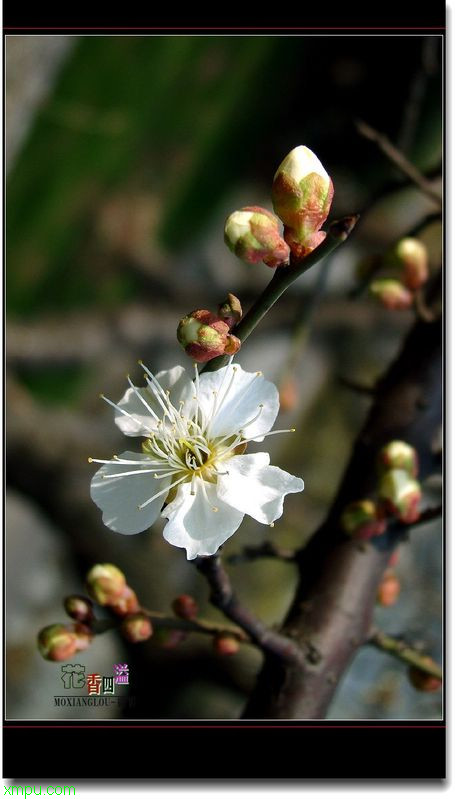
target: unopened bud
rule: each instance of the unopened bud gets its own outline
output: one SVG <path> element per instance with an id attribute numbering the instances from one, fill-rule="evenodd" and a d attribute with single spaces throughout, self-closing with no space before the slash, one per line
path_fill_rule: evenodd
<path id="1" fill-rule="evenodd" d="M 378 493 L 385 506 L 387 512 L 397 516 L 400 521 L 406 524 L 410 524 L 416 522 L 420 515 L 419 505 L 421 498 L 421 489 L 420 484 L 405 471 L 401 469 L 391 469 L 383 474 L 379 482 Z"/>
<path id="2" fill-rule="evenodd" d="M 332 180 L 314 153 L 305 146 L 298 146 L 289 153 L 279 167 L 274 177 L 272 189 L 272 198 L 275 211 L 285 225 L 285 238 L 295 256 L 299 258 L 309 253 L 322 242 L 326 235 L 319 230 L 328 216 L 334 192 Z"/>
<path id="3" fill-rule="evenodd" d="M 120 595 L 109 602 L 109 606 L 118 616 L 123 616 L 135 613 L 141 610 L 136 594 L 127 584 Z"/>
<path id="4" fill-rule="evenodd" d="M 182 319 L 178 325 L 177 336 L 179 342 L 191 358 L 200 363 L 204 363 L 224 353 L 228 342 L 229 325 L 208 310 L 196 310 Z"/>
<path id="5" fill-rule="evenodd" d="M 94 617 L 92 601 L 87 597 L 79 595 L 72 595 L 65 598 L 64 603 L 64 608 L 69 616 L 79 622 L 90 624 Z"/>
<path id="6" fill-rule="evenodd" d="M 272 268 L 282 265 L 289 260 L 289 248 L 280 233 L 280 222 L 270 211 L 258 206 L 247 206 L 238 211 L 233 212 L 227 219 L 225 224 L 224 237 L 225 242 L 231 251 L 242 260 L 252 264 L 262 261 Z"/>
<path id="7" fill-rule="evenodd" d="M 93 639 L 94 635 L 92 631 L 87 625 L 77 622 L 70 626 L 71 630 L 76 635 L 77 645 L 77 651 L 82 651 L 88 648 L 91 643 Z"/>
<path id="8" fill-rule="evenodd" d="M 220 633 L 214 636 L 213 643 L 214 649 L 216 653 L 223 656 L 236 654 L 240 647 L 238 639 L 234 636 L 228 633 Z"/>
<path id="9" fill-rule="evenodd" d="M 74 631 L 68 626 L 61 624 L 53 624 L 42 629 L 38 635 L 38 648 L 43 658 L 52 661 L 60 661 L 67 660 L 73 656 L 78 650 L 78 638 Z"/>
<path id="10" fill-rule="evenodd" d="M 380 302 L 385 307 L 390 310 L 403 310 L 411 307 L 413 303 L 413 294 L 398 280 L 387 278 L 383 278 L 372 282 L 369 286 L 369 290 L 372 296 Z"/>
<path id="11" fill-rule="evenodd" d="M 231 329 L 242 319 L 243 313 L 240 301 L 236 296 L 229 292 L 226 301 L 219 306 L 218 311 L 218 315 L 229 327 Z"/>
<path id="12" fill-rule="evenodd" d="M 174 613 L 180 618 L 187 620 L 193 620 L 197 617 L 199 610 L 198 606 L 195 600 L 191 595 L 183 594 L 173 600 L 172 606 Z"/>
<path id="13" fill-rule="evenodd" d="M 149 618 L 144 613 L 137 613 L 126 617 L 123 621 L 120 628 L 123 636 L 131 643 L 139 643 L 147 640 L 153 635 L 153 627 Z"/>
<path id="14" fill-rule="evenodd" d="M 388 564 L 389 567 L 393 567 L 397 565 L 399 560 L 399 551 L 398 549 L 393 552 L 392 553 L 389 559 Z"/>
<path id="15" fill-rule="evenodd" d="M 381 605 L 385 607 L 391 606 L 395 604 L 399 596 L 401 588 L 398 578 L 391 572 L 386 572 L 383 577 L 378 587 L 377 596 L 377 602 Z"/>
<path id="16" fill-rule="evenodd" d="M 400 276 L 407 287 L 411 290 L 416 290 L 426 282 L 429 276 L 428 263 L 428 254 L 426 246 L 416 238 L 408 237 L 400 240 L 393 251 L 391 260 L 400 270 Z"/>
<path id="17" fill-rule="evenodd" d="M 371 538 L 384 533 L 386 528 L 386 522 L 381 516 L 380 512 L 376 504 L 370 500 L 366 499 L 352 502 L 348 505 L 343 512 L 341 518 L 341 524 L 343 531 L 357 540 L 367 540 Z"/>
<path id="18" fill-rule="evenodd" d="M 408 672 L 409 679 L 411 683 L 418 691 L 427 692 L 434 692 L 440 689 L 442 685 L 442 681 L 439 677 L 429 674 L 416 666 L 411 666 Z M 422 660 L 426 666 L 435 666 L 437 665 L 430 656 L 425 656 Z"/>
<path id="19" fill-rule="evenodd" d="M 413 477 L 416 477 L 418 473 L 418 456 L 415 448 L 403 441 L 396 440 L 388 443 L 380 450 L 378 457 L 378 468 L 381 475 L 385 470 L 398 469 L 403 470 Z"/>
<path id="20" fill-rule="evenodd" d="M 282 382 L 279 388 L 280 409 L 283 411 L 293 410 L 296 406 L 298 402 L 299 396 L 297 383 L 293 378 L 289 377 Z"/>
<path id="21" fill-rule="evenodd" d="M 88 592 L 95 601 L 102 606 L 109 605 L 117 598 L 121 595 L 126 585 L 126 579 L 123 573 L 114 565 L 109 564 L 97 564 L 88 572 L 86 580 Z"/>

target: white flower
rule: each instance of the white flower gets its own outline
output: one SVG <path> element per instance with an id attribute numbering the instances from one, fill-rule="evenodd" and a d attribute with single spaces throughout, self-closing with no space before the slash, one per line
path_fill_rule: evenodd
<path id="1" fill-rule="evenodd" d="M 178 366 L 155 376 L 142 364 L 145 370 L 147 387 L 137 388 L 128 377 L 130 387 L 117 405 L 104 397 L 116 409 L 115 422 L 126 436 L 143 436 L 142 453 L 127 451 L 109 460 L 88 459 L 104 464 L 92 478 L 91 497 L 102 511 L 104 523 L 113 530 L 125 534 L 135 534 L 149 528 L 160 514 L 163 504 L 167 503 L 161 515 L 168 519 L 163 534 L 169 543 L 186 549 L 188 559 L 211 555 L 237 530 L 245 513 L 262 523 L 270 525 L 282 515 L 284 495 L 304 490 L 303 481 L 270 464 L 268 453 L 243 454 L 249 441 L 262 441 L 266 435 L 287 431 L 270 431 L 279 410 L 278 389 L 259 373 L 247 373 L 238 365 L 230 365 L 217 371 L 198 375 L 196 367 L 194 382 L 187 377 L 183 368 Z"/>

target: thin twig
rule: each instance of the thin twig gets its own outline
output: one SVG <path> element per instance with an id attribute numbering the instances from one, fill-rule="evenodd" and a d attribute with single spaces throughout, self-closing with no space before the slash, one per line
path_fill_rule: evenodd
<path id="1" fill-rule="evenodd" d="M 375 386 L 371 386 L 363 384 L 340 375 L 338 378 L 338 382 L 344 387 L 352 391 L 357 394 L 365 395 L 370 397 L 374 397 L 377 393 L 377 389 Z"/>
<path id="2" fill-rule="evenodd" d="M 429 675 L 442 680 L 442 671 L 439 665 L 426 655 L 424 655 L 401 639 L 391 636 L 374 627 L 369 638 L 366 643 L 375 647 L 387 653 L 410 666 L 414 666 L 423 672 Z"/>
<path id="3" fill-rule="evenodd" d="M 294 561 L 296 552 L 294 550 L 283 548 L 276 545 L 271 542 L 267 541 L 258 546 L 246 546 L 241 552 L 230 555 L 226 559 L 228 563 L 234 565 L 259 559 L 272 558 L 290 562 Z"/>
<path id="4" fill-rule="evenodd" d="M 391 141 L 387 137 L 376 130 L 362 120 L 357 120 L 356 125 L 357 129 L 360 134 L 369 140 L 377 144 L 380 149 L 399 170 L 408 178 L 424 193 L 442 208 L 442 199 L 439 193 L 434 189 L 432 185 L 422 174 Z"/>
<path id="5" fill-rule="evenodd" d="M 196 567 L 207 580 L 211 590 L 210 599 L 213 605 L 219 609 L 249 635 L 252 641 L 263 650 L 274 655 L 284 662 L 303 663 L 304 659 L 304 653 L 291 639 L 274 631 L 269 628 L 245 607 L 240 603 L 233 591 L 229 577 L 223 566 L 219 555 L 200 557 L 195 560 Z"/>
<path id="6" fill-rule="evenodd" d="M 141 607 L 140 612 L 149 617 L 153 624 L 158 629 L 169 629 L 189 633 L 197 633 L 214 636 L 219 635 L 227 635 L 237 638 L 240 642 L 247 643 L 252 641 L 243 629 L 224 624 L 219 624 L 207 621 L 203 619 L 188 620 L 166 615 L 165 613 L 154 611 Z M 118 627 L 121 621 L 115 618 L 96 620 L 91 627 L 96 634 L 101 634 Z"/>

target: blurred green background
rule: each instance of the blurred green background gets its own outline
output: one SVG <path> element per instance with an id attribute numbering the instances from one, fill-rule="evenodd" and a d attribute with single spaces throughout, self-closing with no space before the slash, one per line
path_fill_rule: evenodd
<path id="1" fill-rule="evenodd" d="M 229 290 L 237 294 L 246 308 L 272 275 L 266 267 L 241 265 L 223 245 L 223 220 L 235 208 L 257 203 L 271 209 L 270 186 L 276 167 L 291 148 L 303 142 L 316 152 L 335 182 L 333 217 L 363 211 L 355 236 L 327 264 L 322 288 L 319 266 L 297 283 L 243 348 L 239 360 L 246 368 L 261 369 L 284 388 L 293 327 L 318 292 L 305 342 L 293 367 L 292 398 L 282 420 L 299 428 L 293 442 L 273 439 L 273 462 L 305 477 L 305 493 L 287 498 L 284 518 L 271 530 L 246 521 L 225 549 L 228 555 L 268 538 L 286 546 L 301 545 L 323 518 L 370 401 L 341 387 L 339 376 L 371 383 L 390 361 L 412 319 L 410 313 L 387 313 L 363 295 L 353 301 L 348 294 L 356 284 L 355 267 L 361 257 L 380 252 L 435 210 L 432 202 L 406 183 L 373 144 L 358 135 L 354 120 L 363 119 L 387 135 L 438 185 L 441 157 L 442 115 L 441 49 L 439 37 L 183 36 L 10 36 L 6 37 L 7 213 L 7 389 L 8 476 L 7 576 L 8 716 L 14 718 L 62 718 L 62 711 L 53 707 L 53 695 L 60 692 L 60 666 L 40 660 L 33 641 L 38 628 L 64 618 L 60 597 L 81 590 L 84 572 L 96 561 L 112 561 L 121 567 L 147 607 L 166 611 L 178 592 L 193 592 L 212 618 L 205 586 L 184 554 L 162 540 L 160 522 L 151 533 L 126 538 L 107 531 L 88 495 L 91 473 L 86 456 L 108 457 L 122 445 L 108 409 L 97 400 L 100 390 L 116 400 L 124 393 L 126 372 L 139 379 L 138 357 L 154 371 L 186 361 L 174 337 L 179 318 L 194 308 L 215 308 Z M 232 659 L 213 656 L 209 642 L 194 636 L 175 650 L 164 649 L 156 642 L 127 649 L 113 634 L 100 638 L 80 659 L 91 669 L 110 674 L 113 661 L 126 658 L 131 666 L 137 718 L 230 718 L 239 715 L 261 660 L 249 647 Z M 342 684 L 331 710 L 331 718 L 438 718 L 441 696 L 417 694 L 407 683 L 403 668 L 373 652 L 361 651 Z M 396 608 L 379 611 L 380 623 L 392 632 L 412 631 L 437 658 L 440 653 L 440 527 L 433 523 L 403 547 L 400 564 L 403 592 Z M 230 567 L 240 594 L 270 623 L 279 623 L 292 596 L 295 574 L 291 565 L 266 560 Z M 441 264 L 441 227 L 436 221 L 422 229 L 434 270 Z"/>

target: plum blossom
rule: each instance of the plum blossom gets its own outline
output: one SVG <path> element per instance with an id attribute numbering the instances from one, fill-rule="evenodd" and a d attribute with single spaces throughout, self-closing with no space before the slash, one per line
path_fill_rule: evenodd
<path id="1" fill-rule="evenodd" d="M 262 442 L 266 436 L 289 431 L 271 430 L 279 410 L 278 392 L 274 384 L 264 378 L 261 372 L 251 373 L 232 363 L 216 371 L 199 374 L 196 367 L 194 380 L 189 379 L 181 365 L 154 375 L 140 362 L 145 371 L 146 387 L 136 387 L 128 377 L 129 387 L 118 405 L 102 395 L 115 409 L 115 422 L 124 434 L 131 437 L 143 437 L 142 452 L 126 451 L 107 460 L 88 459 L 103 464 L 91 480 L 91 497 L 102 511 L 104 524 L 118 533 L 134 534 L 148 529 L 160 515 L 168 520 L 163 532 L 164 537 L 169 543 L 186 549 L 188 559 L 215 554 L 219 548 L 239 527 L 246 513 L 261 523 L 270 525 L 282 515 L 284 495 L 304 490 L 304 481 L 271 464 L 267 452 L 244 454 L 249 441 Z"/>

